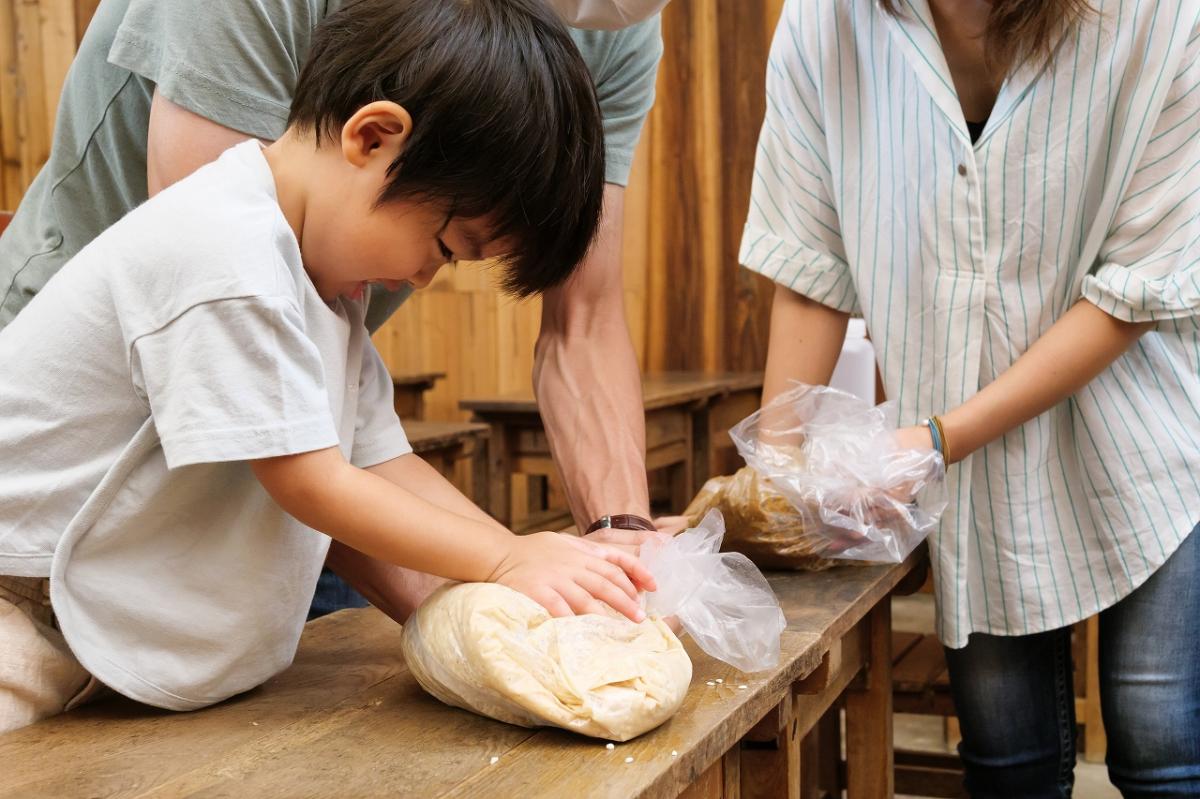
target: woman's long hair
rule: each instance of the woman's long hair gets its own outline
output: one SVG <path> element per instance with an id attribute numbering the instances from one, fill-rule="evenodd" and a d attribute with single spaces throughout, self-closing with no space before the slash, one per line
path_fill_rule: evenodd
<path id="1" fill-rule="evenodd" d="M 1049 61 L 1063 34 L 1093 10 L 1086 0 L 993 0 L 987 24 L 985 47 L 988 60 L 995 65 L 1008 68 L 1029 60 Z M 880 0 L 882 8 L 897 17 L 902 13 L 897 7 L 899 0 Z"/>

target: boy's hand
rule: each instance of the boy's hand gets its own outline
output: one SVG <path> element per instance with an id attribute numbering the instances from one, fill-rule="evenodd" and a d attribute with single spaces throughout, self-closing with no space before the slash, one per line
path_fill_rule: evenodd
<path id="1" fill-rule="evenodd" d="M 638 603 L 638 589 L 652 591 L 657 588 L 650 573 L 635 556 L 612 547 L 584 541 L 572 535 L 549 532 L 543 532 L 513 538 L 510 550 L 487 579 L 522 592 L 541 604 L 554 616 L 590 613 L 605 613 L 602 602 L 637 623 L 645 617 Z"/>

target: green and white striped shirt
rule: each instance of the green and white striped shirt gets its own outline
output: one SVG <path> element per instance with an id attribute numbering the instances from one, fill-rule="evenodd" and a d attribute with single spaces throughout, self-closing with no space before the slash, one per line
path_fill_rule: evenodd
<path id="1" fill-rule="evenodd" d="M 1162 565 L 1200 519 L 1200 64 L 1200 0 L 1105 0 L 1091 4 L 1100 11 L 1064 38 L 1050 66 L 1026 65 L 1008 76 L 978 143 L 972 144 L 926 0 L 902 0 L 904 19 L 894 19 L 871 0 L 788 0 L 772 45 L 767 77 L 767 107 L 740 261 L 784 286 L 841 311 L 863 313 L 876 345 L 885 387 L 907 423 L 957 406 L 1004 371 L 1081 297 L 1122 320 L 1159 322 L 1131 350 L 1077 395 L 979 451 L 948 473 L 951 506 L 930 542 L 939 603 L 938 633 L 948 646 L 962 647 L 972 631 L 1014 636 L 1056 628 L 1089 616 L 1125 597 Z"/>

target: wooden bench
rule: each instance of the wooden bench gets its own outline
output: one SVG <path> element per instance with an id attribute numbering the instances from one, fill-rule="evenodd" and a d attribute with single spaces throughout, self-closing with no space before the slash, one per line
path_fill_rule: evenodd
<path id="1" fill-rule="evenodd" d="M 443 422 L 406 419 L 401 421 L 414 451 L 433 466 L 484 510 L 488 511 L 488 473 L 487 442 L 490 432 L 487 425 L 467 422 Z"/>
<path id="2" fill-rule="evenodd" d="M 432 389 L 438 380 L 446 376 L 444 372 L 426 372 L 413 374 L 392 374 L 394 393 L 394 405 L 397 415 L 404 419 L 423 419 L 425 411 L 425 393 Z"/>
<path id="3" fill-rule="evenodd" d="M 892 796 L 890 596 L 921 564 L 922 553 L 899 565 L 837 568 L 823 573 L 770 573 L 788 621 L 779 665 L 749 676 L 704 655 L 686 640 L 695 667 L 692 684 L 681 711 L 662 727 L 608 751 L 603 742 L 555 730 L 532 730 L 498 723 L 439 703 L 420 690 L 404 665 L 399 647 L 400 627 L 374 609 L 341 611 L 308 624 L 292 667 L 259 688 L 203 711 L 181 714 L 155 710 L 117 696 L 0 737 L 0 797 L 124 796 L 171 797 L 188 795 L 346 797 L 421 797 L 641 799 L 684 796 L 688 799 L 784 799 L 800 796 L 816 772 L 804 769 L 807 734 L 840 702 L 846 713 L 846 762 L 836 776 L 855 799 Z"/>
<path id="4" fill-rule="evenodd" d="M 685 372 L 644 376 L 643 385 L 646 432 L 646 463 L 648 471 L 665 470 L 668 484 L 668 505 L 677 511 L 684 508 L 711 473 L 715 464 L 727 465 L 732 444 L 725 435 L 729 427 L 757 408 L 762 384 L 762 374 L 708 374 Z M 549 508 L 547 513 L 517 520 L 513 511 L 513 474 L 537 477 L 528 506 L 535 511 L 547 509 L 544 479 L 557 475 L 547 438 L 532 390 L 495 396 L 463 399 L 459 406 L 472 412 L 475 421 L 490 425 L 489 458 L 492 485 L 489 502 L 490 512 L 505 524 L 522 531 L 530 529 L 558 529 L 572 522 L 566 508 Z"/>

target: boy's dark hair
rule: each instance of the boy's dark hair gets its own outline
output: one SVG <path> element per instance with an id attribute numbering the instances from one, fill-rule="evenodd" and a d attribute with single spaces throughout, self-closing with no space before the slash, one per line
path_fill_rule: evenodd
<path id="1" fill-rule="evenodd" d="M 392 164 L 379 204 L 408 197 L 440 203 L 454 216 L 470 218 L 491 214 L 494 238 L 513 237 L 516 249 L 505 257 L 504 289 L 524 297 L 562 283 L 585 256 L 599 224 L 604 184 L 603 130 L 589 70 L 561 21 L 539 0 L 356 0 L 329 16 L 316 28 L 309 58 L 301 71 L 288 122 L 301 130 L 315 130 L 318 144 L 327 137 L 337 142 L 343 125 L 360 107 L 377 100 L 390 100 L 406 108 L 413 120 L 413 130 L 400 157 Z"/>

